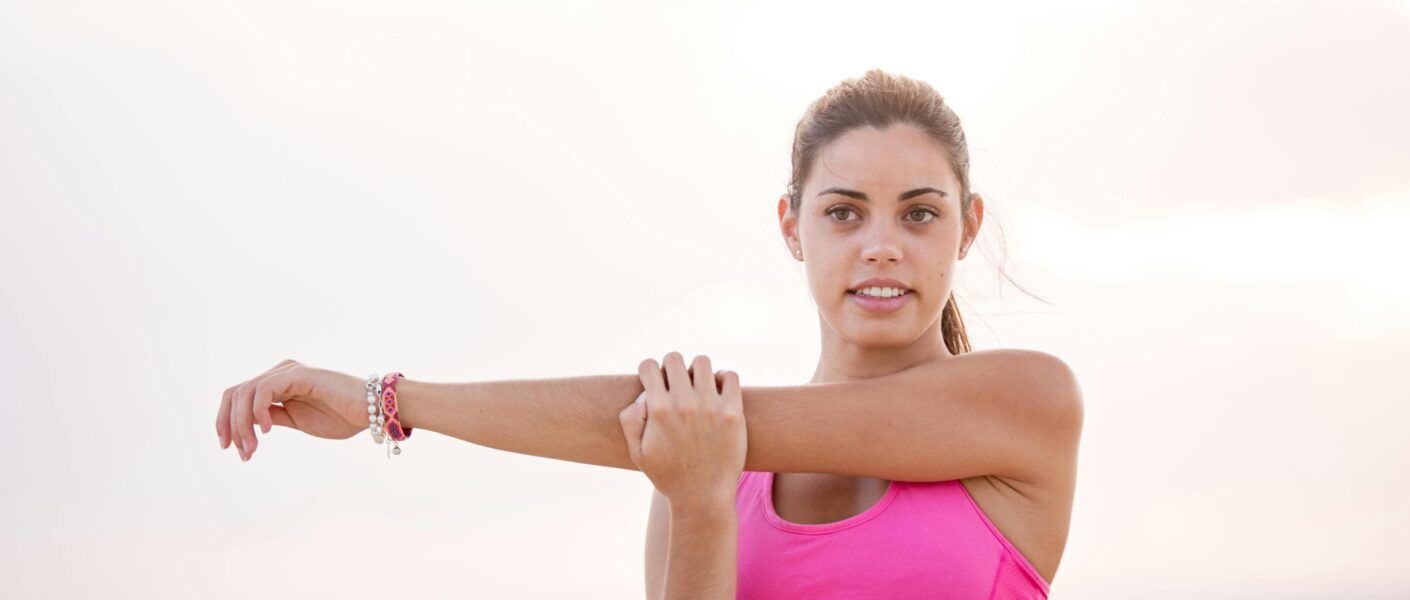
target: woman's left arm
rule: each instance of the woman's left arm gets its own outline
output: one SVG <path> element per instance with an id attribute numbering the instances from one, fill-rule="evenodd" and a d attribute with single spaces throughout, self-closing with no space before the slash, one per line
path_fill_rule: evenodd
<path id="1" fill-rule="evenodd" d="M 670 538 L 664 600 L 691 599 L 735 599 L 736 585 L 738 521 L 732 494 L 730 500 L 702 504 L 692 507 L 673 503 L 670 524 Z"/>
<path id="2" fill-rule="evenodd" d="M 736 572 L 738 529 L 735 500 L 737 486 L 744 467 L 747 445 L 742 396 L 735 373 L 728 371 L 713 374 L 708 357 L 698 356 L 687 369 L 679 353 L 668 353 L 663 367 L 650 358 L 638 366 L 645 392 L 618 415 L 632 460 L 670 504 L 670 518 L 668 551 L 663 600 L 696 599 L 732 600 L 736 595 Z"/>

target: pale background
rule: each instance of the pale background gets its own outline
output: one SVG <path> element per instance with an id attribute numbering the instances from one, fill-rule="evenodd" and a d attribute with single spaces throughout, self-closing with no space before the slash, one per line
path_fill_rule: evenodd
<path id="1" fill-rule="evenodd" d="M 287 358 L 353 374 L 398 370 L 423 381 L 461 381 L 635 372 L 638 361 L 674 350 L 738 371 L 745 386 L 805 383 L 818 359 L 818 324 L 801 265 L 789 257 L 776 227 L 775 201 L 787 182 L 790 135 L 806 104 L 839 81 L 878 67 L 931 82 L 961 115 L 972 147 L 974 184 L 990 208 L 979 252 L 962 263 L 958 291 L 976 348 L 1027 347 L 1058 354 L 1078 372 L 1087 416 L 1071 534 L 1051 598 L 1410 598 L 1410 454 L 1404 364 L 1410 356 L 1410 141 L 1410 2 L 977 3 L 714 2 L 682 7 L 643 2 L 4 2 L 0 12 L 1 363 L 7 431 L 0 509 L 0 587 L 8 598 L 327 598 L 390 594 L 410 598 L 639 598 L 650 482 L 638 473 L 501 452 L 430 433 L 413 438 L 391 462 L 366 436 L 335 443 L 276 427 L 248 464 L 219 447 L 213 423 L 222 390 Z M 998 265 L 1052 305 L 1036 302 L 997 276 Z M 392 523 L 377 525 L 377 505 L 392 506 Z"/>

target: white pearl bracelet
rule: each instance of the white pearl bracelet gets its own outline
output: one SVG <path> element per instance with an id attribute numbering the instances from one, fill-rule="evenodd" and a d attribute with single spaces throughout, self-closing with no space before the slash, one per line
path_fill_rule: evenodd
<path id="1" fill-rule="evenodd" d="M 375 444 L 383 444 L 385 437 L 385 423 L 381 400 L 382 391 L 381 376 L 372 372 L 365 384 L 367 392 L 369 430 Z"/>

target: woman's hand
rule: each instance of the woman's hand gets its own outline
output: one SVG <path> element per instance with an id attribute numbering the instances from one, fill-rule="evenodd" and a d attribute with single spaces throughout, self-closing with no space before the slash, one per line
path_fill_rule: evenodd
<path id="1" fill-rule="evenodd" d="M 708 357 L 697 355 L 688 371 L 679 352 L 671 352 L 664 357 L 664 368 L 648 358 L 638 366 L 645 391 L 619 415 L 632 460 L 673 505 L 732 506 L 737 483 L 745 464 L 747 440 L 742 398 L 737 375 L 731 370 L 713 374 Z"/>
<path id="2" fill-rule="evenodd" d="M 276 425 L 293 428 L 314 436 L 329 439 L 346 439 L 368 429 L 366 393 L 363 380 L 355 376 L 307 366 L 291 359 L 281 362 L 261 375 L 226 389 L 216 419 L 216 427 L 222 450 L 229 447 L 233 441 L 243 461 L 248 460 L 258 445 L 254 425 L 257 421 L 266 435 Z"/>

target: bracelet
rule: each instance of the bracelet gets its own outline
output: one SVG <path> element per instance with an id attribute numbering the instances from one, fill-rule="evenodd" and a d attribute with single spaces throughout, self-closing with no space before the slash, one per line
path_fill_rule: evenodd
<path id="1" fill-rule="evenodd" d="M 381 377 L 375 373 L 370 374 L 365 384 L 367 395 L 369 427 L 374 443 L 383 444 L 385 420 L 379 400 L 382 394 Z"/>
<path id="2" fill-rule="evenodd" d="M 364 386 L 367 392 L 369 430 L 375 444 L 383 444 L 388 437 L 392 440 L 388 446 L 388 459 L 393 454 L 399 455 L 401 451 L 398 442 L 407 439 L 412 431 L 412 427 L 405 427 L 401 424 L 396 399 L 396 382 L 405 377 L 400 372 L 394 372 L 380 377 L 374 372 L 368 376 Z"/>
<path id="3" fill-rule="evenodd" d="M 400 449 L 396 442 L 408 439 L 412 432 L 412 427 L 402 427 L 396 401 L 396 383 L 404 377 L 400 372 L 394 372 L 382 376 L 381 385 L 382 410 L 385 416 L 385 431 L 394 443 L 390 454 L 400 454 Z"/>

